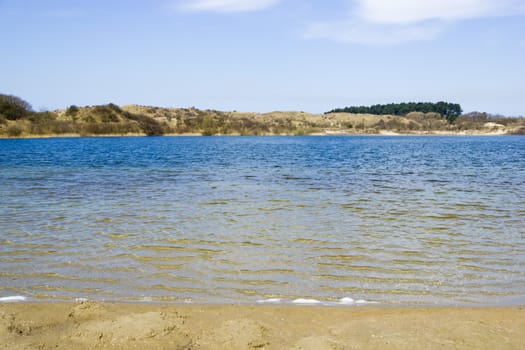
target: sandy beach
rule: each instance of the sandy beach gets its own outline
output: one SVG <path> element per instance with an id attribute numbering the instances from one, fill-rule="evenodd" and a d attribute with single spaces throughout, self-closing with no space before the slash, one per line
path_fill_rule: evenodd
<path id="1" fill-rule="evenodd" d="M 220 349 L 525 349 L 525 307 L 464 308 L 460 307 L 380 307 L 374 306 L 352 307 L 286 306 L 260 305 L 182 305 L 94 303 L 89 301 L 76 303 L 21 303 L 0 305 L 0 349 Z"/>

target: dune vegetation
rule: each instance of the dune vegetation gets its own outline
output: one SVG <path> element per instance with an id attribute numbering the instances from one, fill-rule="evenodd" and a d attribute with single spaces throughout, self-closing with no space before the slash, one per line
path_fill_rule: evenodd
<path id="1" fill-rule="evenodd" d="M 407 112 L 405 103 L 403 113 L 392 114 L 352 113 L 336 110 L 321 114 L 314 114 L 303 112 L 282 112 L 260 113 L 230 111 L 202 110 L 195 108 L 168 108 L 134 105 L 119 106 L 112 104 L 79 107 L 74 105 L 62 110 L 34 112 L 29 103 L 16 96 L 0 94 L 0 137 L 94 136 L 135 135 L 159 136 L 165 135 L 304 135 L 385 134 L 525 134 L 525 118 L 512 118 L 476 112 L 459 115 L 446 115 L 432 111 L 413 111 Z"/>

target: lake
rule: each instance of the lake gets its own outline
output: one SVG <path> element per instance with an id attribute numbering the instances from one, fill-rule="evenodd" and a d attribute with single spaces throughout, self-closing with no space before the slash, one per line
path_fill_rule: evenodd
<path id="1" fill-rule="evenodd" d="M 389 305 L 508 305 L 525 303 L 525 137 L 369 136 L 346 136 L 342 137 L 161 137 L 24 139 L 0 140 L 0 297 L 22 296 L 30 300 L 74 300 L 78 298 L 113 301 L 196 303 L 308 303 L 321 302 L 330 305 L 372 302 Z"/>

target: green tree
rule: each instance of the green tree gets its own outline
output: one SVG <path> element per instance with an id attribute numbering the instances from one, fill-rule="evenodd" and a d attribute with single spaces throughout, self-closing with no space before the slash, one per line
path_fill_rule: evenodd
<path id="1" fill-rule="evenodd" d="M 387 114 L 404 116 L 411 112 L 437 113 L 446 119 L 451 124 L 461 115 L 462 111 L 460 104 L 449 103 L 442 101 L 436 103 L 424 102 L 393 103 L 383 105 L 379 104 L 368 106 L 358 106 L 339 108 L 327 112 L 324 114 L 345 112 L 346 113 L 365 113 L 377 115 L 383 115 Z"/>
<path id="2" fill-rule="evenodd" d="M 28 115 L 32 112 L 32 108 L 30 104 L 22 99 L 16 96 L 3 94 L 0 94 L 0 115 L 3 115 L 7 119 L 11 120 L 15 120 L 20 119 Z"/>

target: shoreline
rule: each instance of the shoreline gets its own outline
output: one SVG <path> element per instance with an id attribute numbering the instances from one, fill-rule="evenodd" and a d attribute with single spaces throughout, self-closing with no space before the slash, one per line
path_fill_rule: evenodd
<path id="1" fill-rule="evenodd" d="M 342 137 L 361 136 L 390 136 L 394 137 L 399 136 L 460 136 L 525 136 L 520 134 L 492 132 L 446 132 L 442 131 L 411 133 L 400 133 L 387 131 L 376 133 L 356 133 L 334 132 L 316 133 L 300 135 L 292 134 L 270 134 L 252 135 L 226 134 L 204 135 L 199 133 L 177 134 L 166 134 L 153 137 L 296 137 L 329 137 L 338 136 Z M 152 137 L 144 134 L 111 134 L 91 135 L 69 134 L 49 134 L 47 135 L 27 135 L 12 137 L 0 135 L 0 140 L 27 139 L 43 139 L 66 138 L 115 138 L 138 137 Z"/>
<path id="2" fill-rule="evenodd" d="M 133 348 L 178 349 L 405 349 L 411 348 L 442 349 L 512 349 L 523 348 L 525 341 L 525 306 L 481 307 L 463 307 L 419 306 L 409 307 L 368 305 L 347 307 L 283 305 L 187 305 L 128 303 L 107 303 L 83 301 L 74 303 L 56 302 L 33 303 L 29 302 L 0 304 L 0 345 L 2 349 L 54 348 L 59 349 L 83 349 L 98 348 L 121 349 Z"/>

